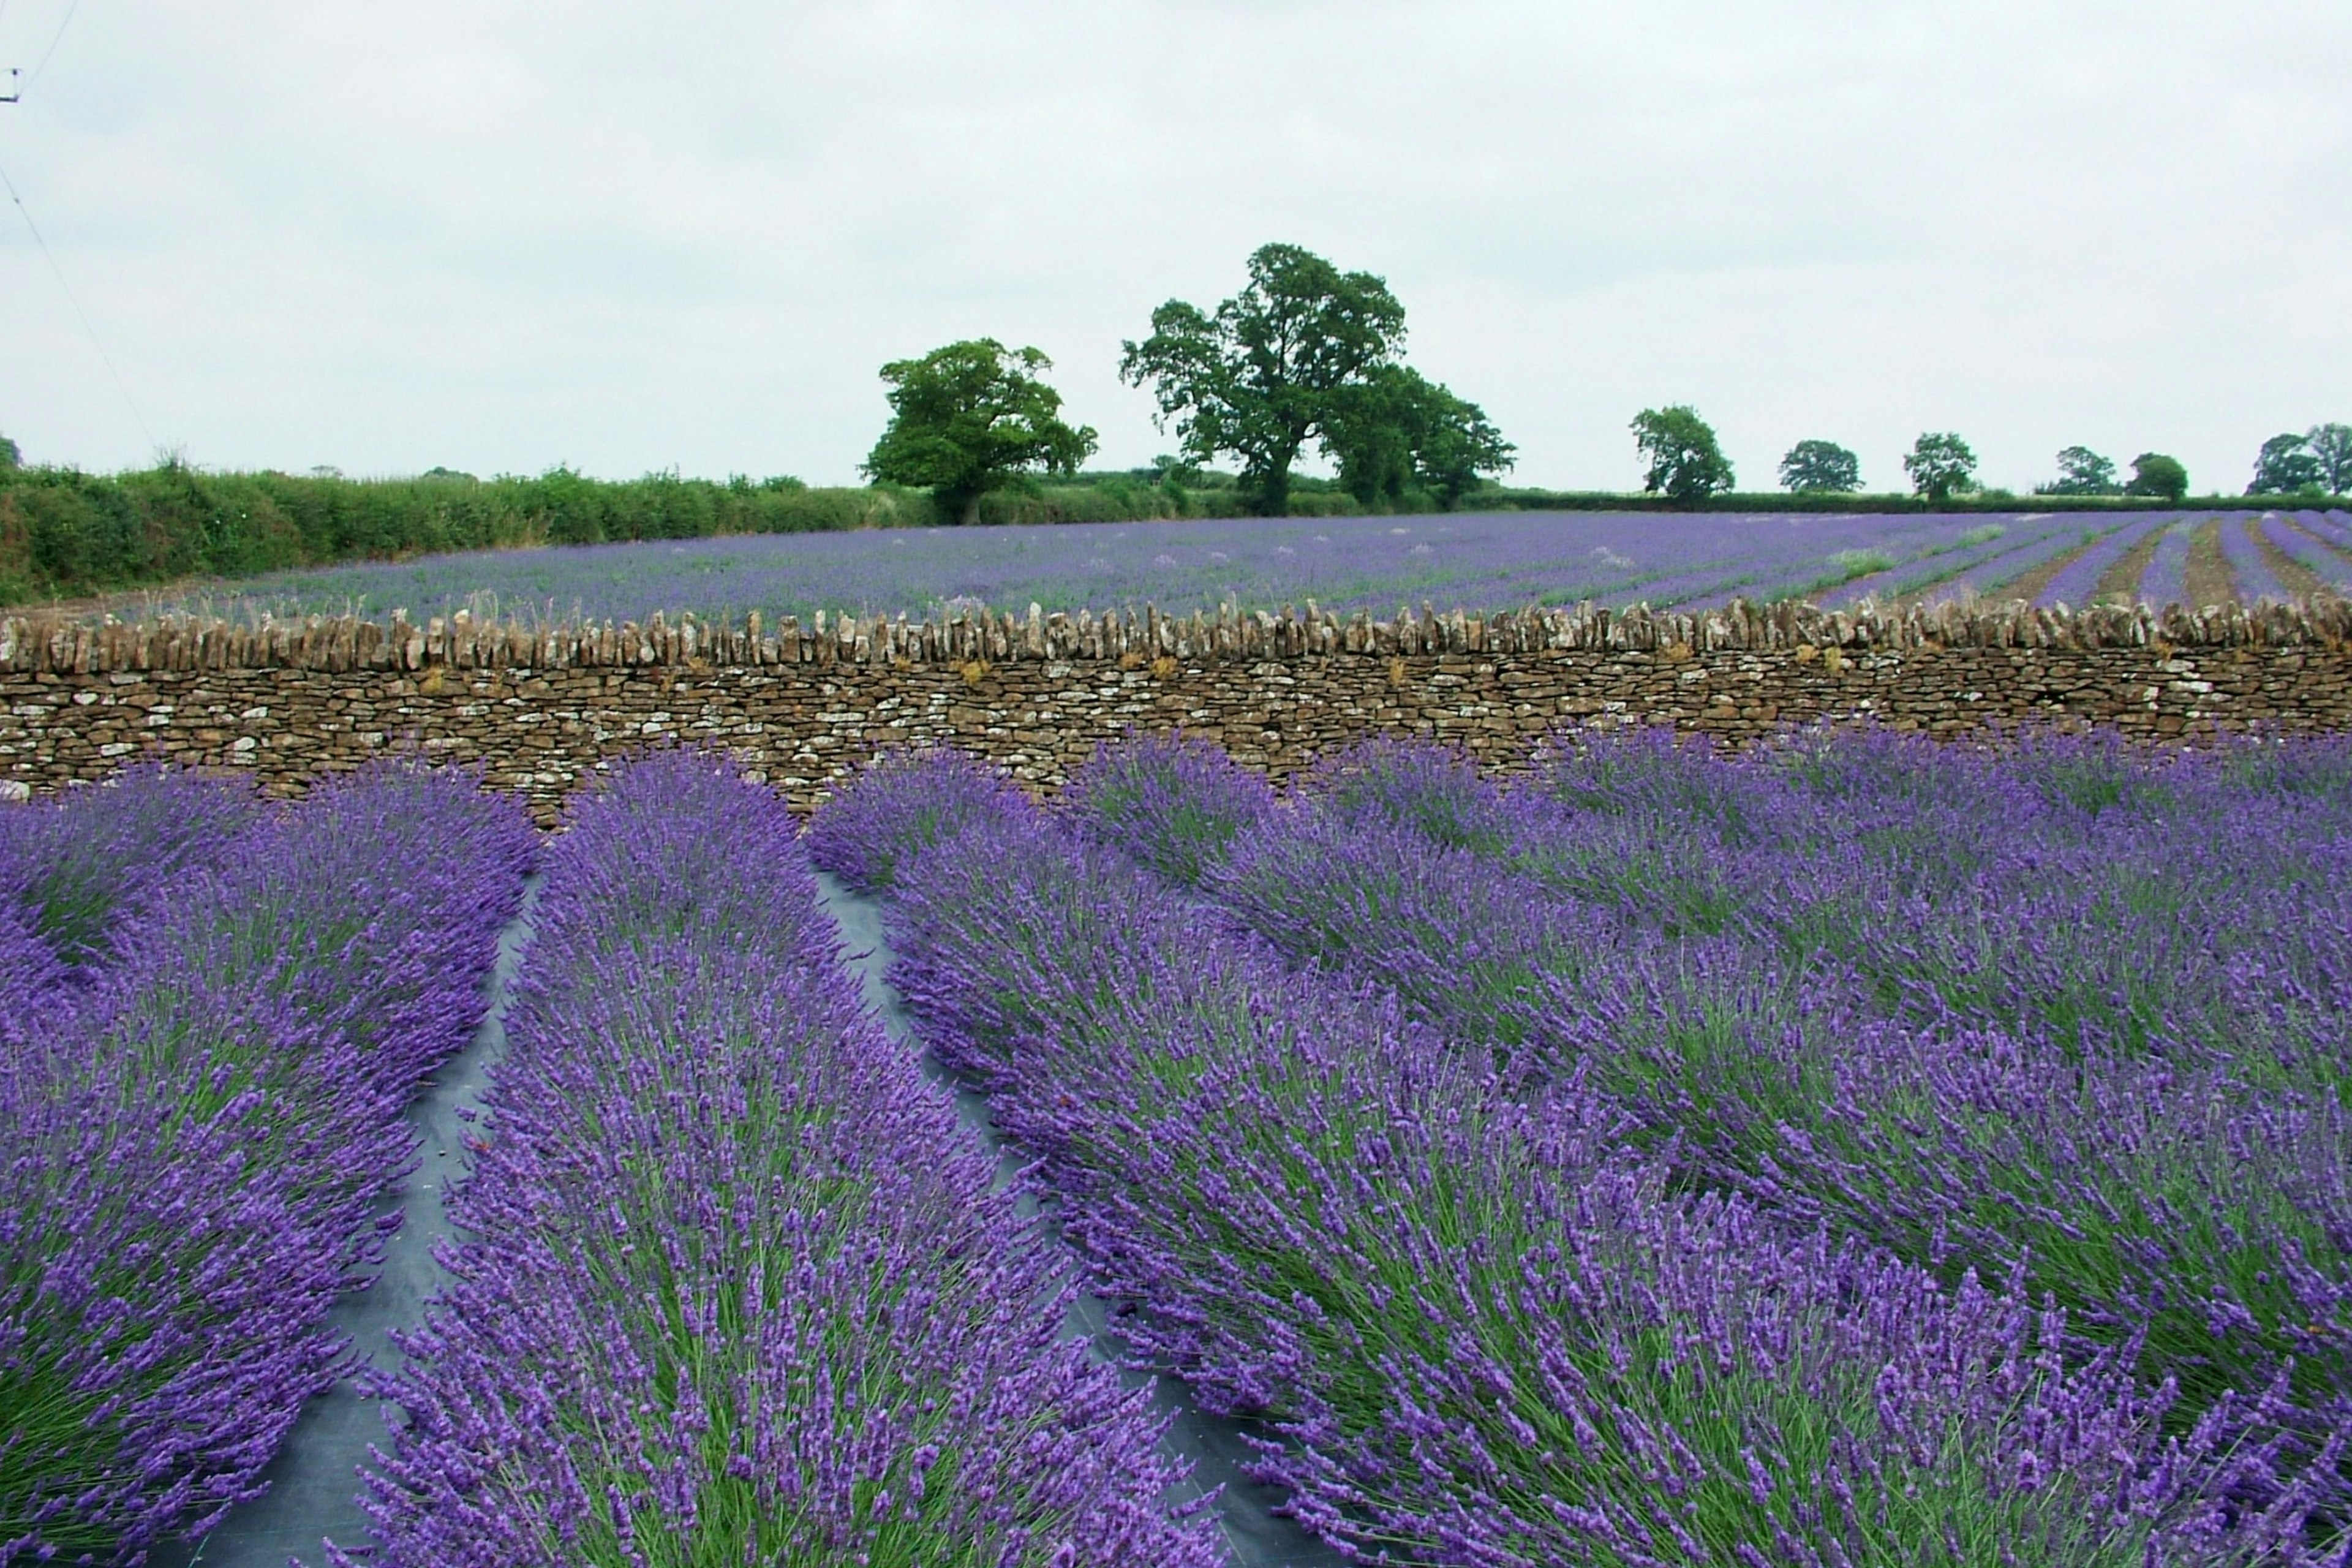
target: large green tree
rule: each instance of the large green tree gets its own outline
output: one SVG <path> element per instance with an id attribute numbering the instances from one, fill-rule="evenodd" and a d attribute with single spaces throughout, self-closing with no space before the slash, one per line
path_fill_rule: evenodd
<path id="1" fill-rule="evenodd" d="M 2246 494 L 2292 494 L 2320 489 L 2326 481 L 2322 461 L 2311 448 L 2307 436 L 2284 432 L 2265 441 L 2259 451 L 2255 472 Z"/>
<path id="2" fill-rule="evenodd" d="M 2315 426 L 2306 433 L 2305 444 L 2318 463 L 2322 485 L 2331 494 L 2352 494 L 2352 426 L 2342 423 L 2326 423 Z"/>
<path id="3" fill-rule="evenodd" d="M 1716 433 L 1690 405 L 1643 410 L 1631 424 L 1640 455 L 1647 461 L 1643 489 L 1651 493 L 1660 493 L 1688 505 L 1731 488 L 1735 480 L 1733 467 L 1722 451 Z"/>
<path id="4" fill-rule="evenodd" d="M 1902 463 L 1916 494 L 1939 504 L 1953 496 L 1974 489 L 1977 458 L 1969 445 L 1956 433 L 1927 432 L 1918 437 L 1911 453 L 1906 456 Z"/>
<path id="5" fill-rule="evenodd" d="M 1052 361 L 1034 346 L 1012 352 L 992 338 L 953 342 L 918 360 L 894 361 L 881 368 L 894 416 L 863 468 L 873 479 L 931 489 L 941 512 L 960 523 L 976 521 L 981 497 L 1032 470 L 1071 473 L 1097 449 L 1097 433 L 1089 426 L 1071 426 L 1060 418 L 1061 395 L 1037 378 Z"/>
<path id="6" fill-rule="evenodd" d="M 2185 467 L 2179 459 L 2165 454 L 2145 452 L 2135 458 L 2133 477 L 2126 488 L 2126 493 L 2133 496 L 2152 497 L 2176 501 L 2184 498 L 2188 492 L 2189 479 Z"/>
<path id="7" fill-rule="evenodd" d="M 1807 439 L 1795 444 L 1782 458 L 1779 469 L 1783 487 L 1797 493 L 1850 493 L 1860 489 L 1859 460 L 1853 451 L 1825 439 Z"/>
<path id="8" fill-rule="evenodd" d="M 1352 395 L 1338 399 L 1320 436 L 1324 450 L 1338 465 L 1341 485 L 1367 506 L 1400 501 L 1414 488 L 1427 492 L 1450 510 L 1484 478 L 1508 471 L 1516 452 L 1479 407 L 1408 367 L 1391 364 L 1376 369 Z"/>
<path id="9" fill-rule="evenodd" d="M 1246 286 L 1211 312 L 1171 299 L 1153 312 L 1150 338 L 1123 342 L 1121 379 L 1151 391 L 1158 403 L 1157 423 L 1165 430 L 1171 421 L 1185 455 L 1202 464 L 1225 454 L 1239 459 L 1244 496 L 1260 515 L 1282 515 L 1287 509 L 1291 470 L 1308 440 L 1327 438 L 1396 354 L 1404 334 L 1404 310 L 1381 279 L 1365 272 L 1347 272 L 1298 246 L 1265 245 L 1248 259 Z"/>

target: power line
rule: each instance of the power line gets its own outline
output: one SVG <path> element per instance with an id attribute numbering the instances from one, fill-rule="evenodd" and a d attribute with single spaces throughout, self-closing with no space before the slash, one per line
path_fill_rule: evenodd
<path id="1" fill-rule="evenodd" d="M 89 318 L 4 167 L 0 167 L 0 188 L 5 188 L 38 247 L 101 360 L 152 448 L 159 446 L 127 384 L 106 349 Z"/>
<path id="2" fill-rule="evenodd" d="M 73 0 L 50 44 L 26 83 L 26 88 L 36 83 L 56 53 L 58 46 L 79 7 L 80 0 Z"/>

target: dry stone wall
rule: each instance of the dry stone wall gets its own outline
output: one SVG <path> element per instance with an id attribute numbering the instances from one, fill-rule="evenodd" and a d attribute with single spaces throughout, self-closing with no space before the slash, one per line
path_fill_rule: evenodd
<path id="1" fill-rule="evenodd" d="M 151 756 L 252 770 L 275 793 L 402 747 L 483 765 L 494 783 L 526 793 L 545 819 L 585 773 L 635 748 L 677 740 L 723 744 L 805 806 L 879 747 L 949 740 L 981 750 L 1049 789 L 1100 742 L 1130 728 L 1183 728 L 1218 738 L 1240 758 L 1283 774 L 1370 730 L 1444 736 L 1506 768 L 1562 724 L 1661 721 L 1746 741 L 1793 723 L 1871 716 L 1895 726 L 1958 735 L 1990 723 L 2052 720 L 2173 738 L 2262 724 L 2296 731 L 2352 729 L 2352 607 L 2333 602 L 2158 614 L 2105 609 L 2063 615 L 2017 605 L 1881 614 L 1741 605 L 1697 616 L 1591 610 L 1341 618 L 1314 606 L 1283 615 L 967 617 L 950 622 L 833 620 L 525 628 L 469 621 L 104 625 L 0 619 L 0 792 L 44 791 Z"/>

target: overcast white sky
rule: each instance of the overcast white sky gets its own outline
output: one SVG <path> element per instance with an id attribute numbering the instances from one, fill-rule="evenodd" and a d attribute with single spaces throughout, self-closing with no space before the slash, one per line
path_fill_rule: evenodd
<path id="1" fill-rule="evenodd" d="M 887 416 L 876 368 L 959 337 L 991 335 L 1050 353 L 1071 415 L 1102 432 L 1101 466 L 1139 465 L 1171 447 L 1115 364 L 1160 300 L 1229 295 L 1257 244 L 1286 239 L 1386 277 L 1409 310 L 1411 362 L 1483 405 L 1521 449 L 1520 480 L 1570 488 L 1639 484 L 1627 419 L 1645 404 L 1691 401 L 1718 427 L 1747 488 L 1769 487 L 1780 452 L 1809 436 L 1853 446 L 1872 486 L 1899 487 L 1899 457 L 1921 429 L 1957 429 L 1978 447 L 1986 481 L 2022 489 L 2052 475 L 2061 445 L 2179 455 L 2198 489 L 2241 489 L 2263 437 L 2352 414 L 2352 6 L 2336 0 L 775 0 L 463 4 L 449 0 L 79 0 L 46 69 L 0 117 L 0 157 L 136 401 L 136 418 L 16 213 L 0 213 L 0 427 L 37 459 L 114 468 L 173 445 L 205 466 L 534 471 L 562 460 L 606 477 L 665 467 L 849 482 Z M 75 0 L 0 0 L 0 65 L 37 66 Z"/>

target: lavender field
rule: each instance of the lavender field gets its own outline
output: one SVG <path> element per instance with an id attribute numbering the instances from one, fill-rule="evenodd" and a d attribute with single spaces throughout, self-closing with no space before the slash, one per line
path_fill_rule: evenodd
<path id="1" fill-rule="evenodd" d="M 320 1545 L 315 1563 L 1049 1567 L 1373 1563 L 1492 1568 L 1563 1564 L 2343 1567 L 2352 1549 L 2352 743 L 2245 739 L 2185 753 L 2032 734 L 1985 752 L 1870 731 L 1802 734 L 1736 756 L 1648 731 L 1563 731 L 1507 785 L 1441 748 L 1382 740 L 1329 758 L 1285 794 L 1202 742 L 1138 739 L 1105 750 L 1046 805 L 958 754 L 886 756 L 802 826 L 723 758 L 672 750 L 627 764 L 574 800 L 551 840 L 462 773 L 383 764 L 280 807 L 235 784 L 150 769 L 0 815 L 0 1561 L 134 1563 L 251 1500 L 309 1399 L 352 1374 L 394 1417 L 357 1488 L 365 1536 Z M 387 1197 L 418 1177 L 400 1112 L 479 1020 L 491 957 L 534 869 L 543 878 L 434 1295 L 377 1366 L 325 1324 L 383 1257 Z M 1190 1479 L 1201 1419 L 1239 1424 L 1255 1480 L 1321 1547 L 1270 1556 Z M 820 868 L 877 903 L 912 1041 L 867 1009 L 819 897 Z M 958 1113 L 941 1073 L 979 1095 L 1008 1163 Z M 1107 1308 L 1107 1338 L 1072 1336 L 1082 1295 Z"/>
<path id="2" fill-rule="evenodd" d="M 1032 1158 L 1093 1288 L 1122 1307 L 1125 1342 L 1206 1407 L 1263 1425 L 1261 1474 L 1324 1539 L 1369 1559 L 1416 1563 L 2085 1564 L 2343 1562 L 2352 1417 L 2352 749 L 2328 741 L 2158 760 L 2098 742 L 2050 740 L 1994 759 L 1876 734 L 1804 742 L 1737 760 L 1647 735 L 1563 736 L 1531 780 L 1504 792 L 1447 752 L 1381 742 L 1332 761 L 1285 799 L 1210 747 L 1149 742 L 1105 753 L 1052 809 L 956 757 L 884 763 L 817 816 L 815 859 L 885 900 L 899 986 L 931 1044 Z"/>
<path id="3" fill-rule="evenodd" d="M 208 591 L 144 599 L 127 611 L 253 616 L 407 610 L 415 618 L 466 608 L 527 620 L 641 619 L 654 613 L 813 615 L 817 609 L 916 616 L 961 605 L 1074 611 L 1154 605 L 1171 612 L 1227 603 L 1267 610 L 1314 599 L 1331 608 L 1391 613 L 1401 605 L 1486 609 L 1593 602 L 1686 609 L 1797 596 L 1828 604 L 2016 595 L 2079 605 L 2103 595 L 2181 600 L 2191 536 L 2210 529 L 2229 575 L 2221 591 L 2243 599 L 2352 586 L 2352 541 L 2344 514 L 1775 515 L 1529 513 L 1380 518 L 1215 521 L 972 529 L 878 530 L 482 552 L 283 574 Z"/>

